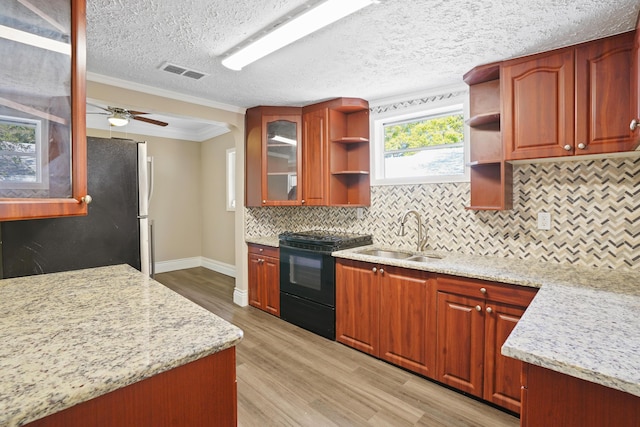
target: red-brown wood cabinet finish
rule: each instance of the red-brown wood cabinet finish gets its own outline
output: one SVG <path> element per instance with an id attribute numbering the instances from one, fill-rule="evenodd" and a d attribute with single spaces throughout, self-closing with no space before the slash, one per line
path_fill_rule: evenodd
<path id="1" fill-rule="evenodd" d="M 0 221 L 12 220 L 86 215 L 88 211 L 87 205 L 82 198 L 87 195 L 86 134 L 86 0 L 71 0 L 71 109 L 72 113 L 71 124 L 71 179 L 72 185 L 70 198 L 33 199 L 27 198 L 22 199 L 4 198 L 0 199 Z"/>
<path id="2" fill-rule="evenodd" d="M 252 306 L 260 309 L 278 317 L 280 316 L 279 249 L 262 245 L 248 244 L 248 281 L 249 303 Z"/>
<path id="3" fill-rule="evenodd" d="M 637 116 L 637 86 L 638 74 L 633 71 L 634 45 L 634 33 L 632 32 L 558 50 L 504 62 L 501 71 L 501 85 L 503 101 L 502 128 L 506 160 L 514 160 L 621 152 L 634 150 L 638 144 L 638 138 L 629 128 L 630 120 Z"/>
<path id="4" fill-rule="evenodd" d="M 514 412 L 520 412 L 521 387 L 520 378 L 522 362 L 501 355 L 501 347 L 535 295 L 536 289 L 494 283 L 450 276 L 438 276 L 437 283 L 437 380 L 506 408 Z"/>
<path id="5" fill-rule="evenodd" d="M 303 112 L 303 170 L 302 203 L 309 206 L 320 206 L 328 204 L 329 196 L 329 111 L 327 107 Z"/>
<path id="6" fill-rule="evenodd" d="M 425 272 L 395 267 L 348 260 L 339 260 L 336 265 L 336 333 L 338 341 L 364 352 L 426 376 L 433 376 L 435 368 L 435 284 L 434 276 Z"/>
<path id="7" fill-rule="evenodd" d="M 106 427 L 211 426 L 231 427 L 237 425 L 237 395 L 235 346 L 222 351 L 95 398 L 28 424 L 29 427 Z"/>
<path id="8" fill-rule="evenodd" d="M 602 427 L 606 426 L 625 427 L 637 427 L 640 423 L 640 397 L 537 366 L 523 363 L 522 379 L 523 377 L 521 427 L 557 426 L 568 427 Z"/>

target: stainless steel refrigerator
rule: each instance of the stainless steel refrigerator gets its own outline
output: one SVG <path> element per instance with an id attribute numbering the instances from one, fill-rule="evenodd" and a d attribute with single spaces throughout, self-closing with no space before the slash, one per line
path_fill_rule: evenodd
<path id="1" fill-rule="evenodd" d="M 151 188 L 147 144 L 125 139 L 89 138 L 87 140 L 87 157 L 88 193 L 93 199 L 88 208 L 88 216 L 4 222 L 0 223 L 0 230 L 2 257 L 2 277 L 6 278 L 126 263 L 148 275 L 152 272 L 152 268 L 148 205 Z"/>

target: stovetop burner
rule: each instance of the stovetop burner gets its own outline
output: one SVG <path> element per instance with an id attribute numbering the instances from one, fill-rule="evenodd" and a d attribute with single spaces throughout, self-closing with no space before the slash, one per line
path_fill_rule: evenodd
<path id="1" fill-rule="evenodd" d="M 352 233 L 334 231 L 318 230 L 308 230 L 310 231 L 288 232 L 284 232 L 279 235 L 280 243 L 286 246 L 301 247 L 313 250 L 315 246 L 320 250 L 330 250 L 347 249 L 353 247 L 372 244 L 372 236 Z"/>

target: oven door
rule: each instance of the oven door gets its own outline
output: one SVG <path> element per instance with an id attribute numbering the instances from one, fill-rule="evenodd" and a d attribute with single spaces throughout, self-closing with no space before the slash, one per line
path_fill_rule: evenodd
<path id="1" fill-rule="evenodd" d="M 280 245 L 280 291 L 332 307 L 335 307 L 335 260 L 330 254 L 311 250 L 291 247 Z"/>

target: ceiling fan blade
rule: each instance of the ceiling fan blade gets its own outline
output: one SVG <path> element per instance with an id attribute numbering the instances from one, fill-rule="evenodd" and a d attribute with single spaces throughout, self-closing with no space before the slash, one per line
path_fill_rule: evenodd
<path id="1" fill-rule="evenodd" d="M 168 123 L 152 119 L 144 117 L 140 117 L 135 116 L 131 117 L 135 120 L 137 120 L 156 125 L 160 126 L 164 126 L 163 127 L 168 125 Z"/>
<path id="2" fill-rule="evenodd" d="M 127 110 L 130 114 L 135 115 L 140 115 L 149 114 L 149 113 L 137 111 L 129 110 Z"/>
<path id="3" fill-rule="evenodd" d="M 94 104 L 87 102 L 87 105 L 89 105 L 96 108 L 103 110 L 107 112 L 112 112 L 107 108 L 105 108 L 99 105 Z"/>

